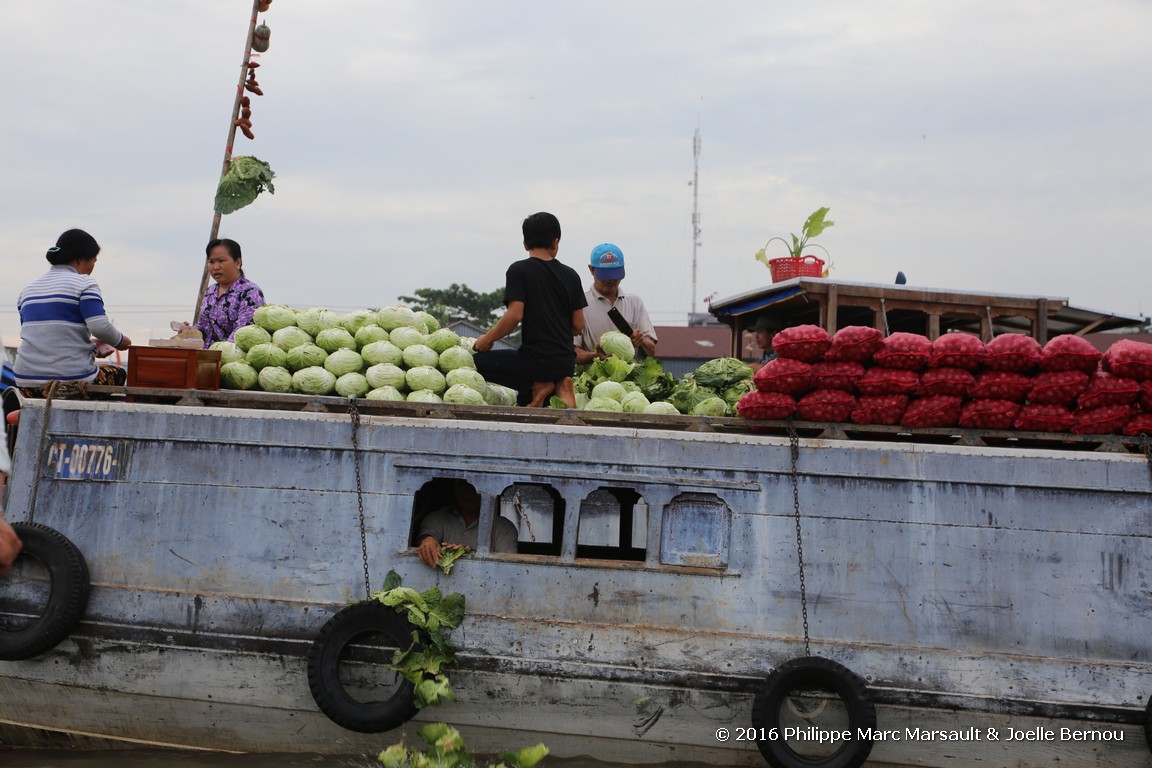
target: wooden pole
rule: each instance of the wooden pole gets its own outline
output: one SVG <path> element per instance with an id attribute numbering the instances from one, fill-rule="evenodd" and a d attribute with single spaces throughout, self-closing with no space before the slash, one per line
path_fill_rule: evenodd
<path id="1" fill-rule="evenodd" d="M 241 106 L 241 100 L 244 94 L 244 84 L 247 76 L 260 2 L 259 0 L 253 0 L 250 20 L 237 88 L 229 126 L 221 173 L 221 178 L 228 170 L 232 160 L 232 152 L 237 130 L 236 121 L 239 117 Z M 206 258 L 193 315 L 193 327 L 198 322 L 203 298 L 208 286 L 209 277 Z M 222 214 L 214 212 L 208 242 L 218 237 Z"/>

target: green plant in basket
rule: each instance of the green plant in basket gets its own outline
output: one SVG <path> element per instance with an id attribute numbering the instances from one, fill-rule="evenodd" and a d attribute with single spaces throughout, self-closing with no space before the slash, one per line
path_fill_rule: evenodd
<path id="1" fill-rule="evenodd" d="M 768 266 L 770 260 L 766 254 L 767 247 L 774 241 L 779 240 L 784 244 L 792 258 L 801 258 L 803 252 L 806 247 L 819 247 L 828 255 L 828 250 L 821 245 L 808 242 L 813 238 L 817 237 L 825 230 L 834 225 L 833 221 L 826 220 L 826 216 L 829 211 L 829 207 L 821 207 L 810 215 L 805 222 L 799 237 L 795 234 L 791 234 L 792 241 L 791 245 L 782 237 L 773 237 L 756 253 L 755 258 Z"/>

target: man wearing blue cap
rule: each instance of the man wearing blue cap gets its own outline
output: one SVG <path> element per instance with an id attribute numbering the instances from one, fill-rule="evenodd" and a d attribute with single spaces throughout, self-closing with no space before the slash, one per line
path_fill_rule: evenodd
<path id="1" fill-rule="evenodd" d="M 620 284 L 625 275 L 623 251 L 616 245 L 611 243 L 602 243 L 592 250 L 589 268 L 593 278 L 593 287 L 585 293 L 588 305 L 585 309 L 585 329 L 576 342 L 576 364 L 585 364 L 606 356 L 599 347 L 599 339 L 604 333 L 620 329 L 609 314 L 614 308 L 618 313 L 617 318 L 623 320 L 631 329 L 630 338 L 637 352 L 637 359 L 642 360 L 655 354 L 658 339 L 643 302 L 637 295 L 620 291 Z"/>

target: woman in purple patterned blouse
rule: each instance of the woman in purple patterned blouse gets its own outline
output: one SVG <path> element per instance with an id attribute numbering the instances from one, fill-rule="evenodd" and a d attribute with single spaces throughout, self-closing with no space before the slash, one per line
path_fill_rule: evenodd
<path id="1" fill-rule="evenodd" d="M 236 241 L 229 239 L 213 239 L 206 248 L 208 270 L 216 285 L 205 292 L 196 326 L 202 333 L 205 348 L 218 341 L 230 341 L 238 328 L 251 324 L 255 310 L 266 303 L 261 289 L 245 277 L 243 272 L 241 247 Z"/>

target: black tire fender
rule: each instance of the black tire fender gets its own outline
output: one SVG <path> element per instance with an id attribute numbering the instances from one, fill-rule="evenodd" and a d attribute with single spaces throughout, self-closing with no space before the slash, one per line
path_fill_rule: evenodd
<path id="1" fill-rule="evenodd" d="M 780 709 L 790 692 L 806 685 L 818 686 L 834 692 L 842 701 L 846 709 L 849 722 L 847 727 L 852 735 L 839 750 L 823 759 L 798 754 L 790 748 L 783 737 L 758 739 L 757 745 L 767 762 L 775 768 L 857 768 L 865 762 L 873 746 L 871 738 L 861 738 L 861 731 L 868 731 L 876 727 L 875 705 L 864 681 L 844 666 L 831 660 L 819 657 L 801 657 L 789 661 L 779 666 L 766 678 L 763 686 L 755 695 L 752 712 L 752 725 L 766 735 L 774 728 L 780 729 Z"/>
<path id="2" fill-rule="evenodd" d="M 16 522 L 11 524 L 23 544 L 15 566 L 24 558 L 36 559 L 48 572 L 50 580 L 50 593 L 47 604 L 42 615 L 23 628 L 13 631 L 0 628 L 0 659 L 7 660 L 27 659 L 41 654 L 55 647 L 70 634 L 83 616 L 88 600 L 90 589 L 89 572 L 85 558 L 73 542 L 53 528 L 38 523 Z M 6 579 L 0 579 L 0 584 L 13 579 L 11 575 Z"/>
<path id="3" fill-rule="evenodd" d="M 313 642 L 307 656 L 307 673 L 310 691 L 319 709 L 335 723 L 349 730 L 364 733 L 376 733 L 394 729 L 411 719 L 417 711 L 413 686 L 408 680 L 402 680 L 390 697 L 382 701 L 360 702 L 347 692 L 339 676 L 339 664 L 347 646 L 358 639 L 371 635 L 381 635 L 398 648 L 407 648 L 411 645 L 413 628 L 403 616 L 376 600 L 367 600 L 340 610 L 327 621 Z"/>

